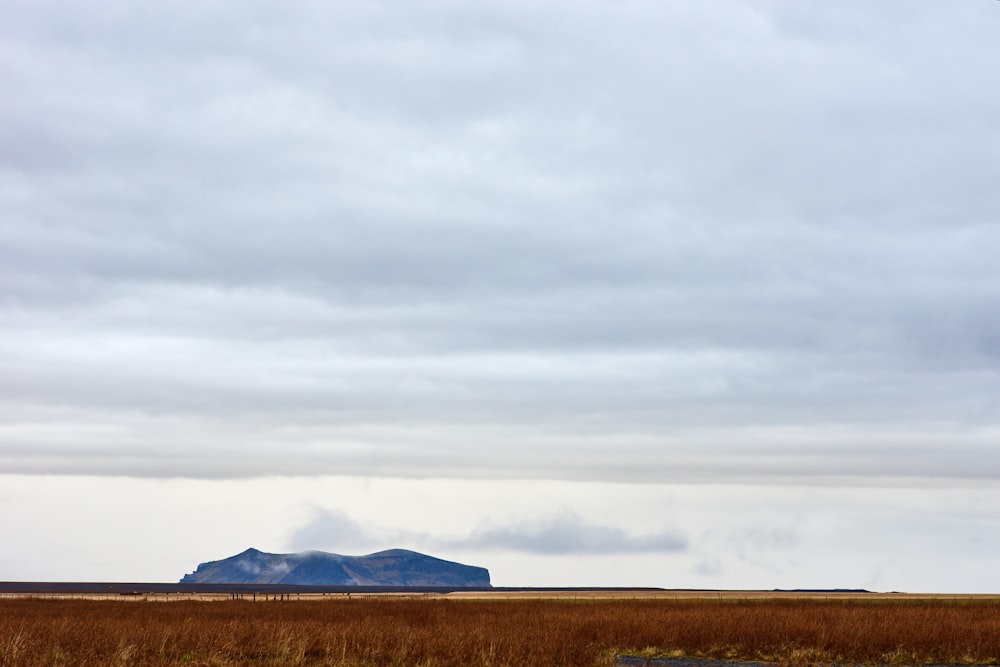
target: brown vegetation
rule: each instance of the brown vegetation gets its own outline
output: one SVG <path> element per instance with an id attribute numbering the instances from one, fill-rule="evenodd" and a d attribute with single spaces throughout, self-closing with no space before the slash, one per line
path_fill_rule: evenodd
<path id="1" fill-rule="evenodd" d="M 380 599 L 253 603 L 248 601 L 154 603 L 77 600 L 0 599 L 0 665 L 88 664 L 187 665 L 518 665 L 612 665 L 615 654 L 692 656 L 773 661 L 789 664 L 842 663 L 997 663 L 1000 658 L 1000 604 L 989 602 L 900 601 L 888 602 L 783 600 L 734 602 L 633 600 L 599 601 L 520 600 L 502 601 Z"/>

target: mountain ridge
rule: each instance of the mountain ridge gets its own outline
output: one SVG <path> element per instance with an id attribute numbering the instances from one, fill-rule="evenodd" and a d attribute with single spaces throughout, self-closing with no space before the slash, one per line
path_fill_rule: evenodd
<path id="1" fill-rule="evenodd" d="M 344 586 L 416 586 L 491 587 L 489 571 L 485 568 L 449 561 L 406 549 L 395 548 L 360 556 L 352 556 L 315 550 L 282 554 L 270 553 L 251 547 L 242 552 L 224 559 L 200 563 L 194 571 L 185 575 L 179 582 L 186 584 L 200 583 L 229 584 L 233 583 Z"/>

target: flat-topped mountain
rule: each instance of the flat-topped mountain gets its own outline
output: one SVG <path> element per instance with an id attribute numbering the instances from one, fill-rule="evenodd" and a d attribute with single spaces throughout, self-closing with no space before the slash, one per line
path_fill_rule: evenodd
<path id="1" fill-rule="evenodd" d="M 239 554 L 222 560 L 201 563 L 194 572 L 184 576 L 179 583 L 236 583 L 347 586 L 417 586 L 490 587 L 490 576 L 487 569 L 444 560 L 402 549 L 394 549 L 361 556 L 349 556 L 318 551 L 311 551 L 287 554 L 271 554 L 251 548 Z"/>

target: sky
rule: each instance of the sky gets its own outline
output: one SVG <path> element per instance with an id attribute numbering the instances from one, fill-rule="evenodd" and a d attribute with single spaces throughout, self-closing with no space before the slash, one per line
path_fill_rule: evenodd
<path id="1" fill-rule="evenodd" d="M 862 588 L 919 592 L 1000 592 L 1000 193 L 999 4 L 986 0 L 847 0 L 811 4 L 796 0 L 467 2 L 184 0 L 169 3 L 0 0 L 0 403 L 0 580 L 176 581 L 202 563 L 255 547 L 272 553 L 316 549 L 356 555 L 399 546 L 489 568 L 495 585 L 723 588 Z"/>

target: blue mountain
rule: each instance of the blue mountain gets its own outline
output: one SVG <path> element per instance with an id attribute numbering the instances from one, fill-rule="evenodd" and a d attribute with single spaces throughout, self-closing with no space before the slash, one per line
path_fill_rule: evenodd
<path id="1" fill-rule="evenodd" d="M 267 553 L 251 548 L 241 553 L 222 560 L 201 563 L 194 572 L 184 576 L 179 583 L 240 583 L 348 586 L 356 585 L 403 586 L 490 587 L 490 577 L 487 569 L 444 560 L 404 549 L 394 549 L 361 556 L 349 556 L 319 551 L 310 551 L 286 554 Z"/>

